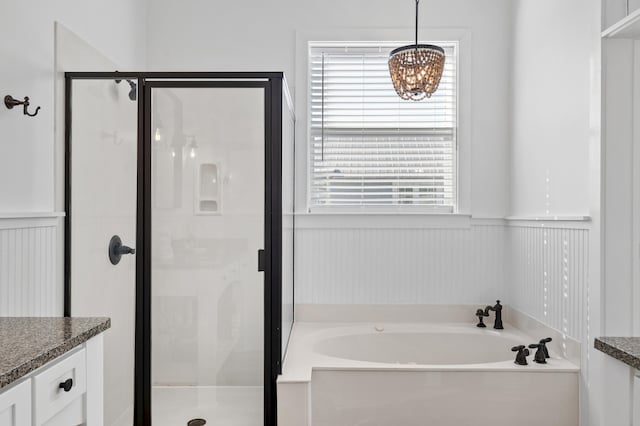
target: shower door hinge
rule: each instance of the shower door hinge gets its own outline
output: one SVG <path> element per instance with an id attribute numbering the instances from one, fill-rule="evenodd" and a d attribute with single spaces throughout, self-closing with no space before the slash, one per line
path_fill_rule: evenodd
<path id="1" fill-rule="evenodd" d="M 263 249 L 259 249 L 258 252 L 258 271 L 265 271 L 265 262 L 266 264 L 265 250 Z"/>

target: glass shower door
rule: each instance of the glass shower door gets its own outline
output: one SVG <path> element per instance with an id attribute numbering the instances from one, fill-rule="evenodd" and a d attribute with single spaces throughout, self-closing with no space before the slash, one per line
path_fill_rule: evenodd
<path id="1" fill-rule="evenodd" d="M 227 424 L 237 426 L 262 426 L 264 421 L 264 347 L 265 319 L 264 273 L 258 270 L 258 251 L 265 248 L 265 85 L 244 82 L 228 88 L 223 83 L 206 83 L 195 87 L 177 82 L 150 82 L 151 162 L 151 389 L 152 425 L 157 426 L 187 425 L 190 420 L 203 419 L 209 424 Z"/>

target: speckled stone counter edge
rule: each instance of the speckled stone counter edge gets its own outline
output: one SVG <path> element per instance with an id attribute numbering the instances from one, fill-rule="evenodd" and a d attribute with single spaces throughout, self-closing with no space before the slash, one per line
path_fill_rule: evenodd
<path id="1" fill-rule="evenodd" d="M 635 338 L 612 337 L 608 338 L 596 338 L 594 345 L 596 349 L 636 369 L 640 369 L 640 338 Z M 636 348 L 635 353 L 630 353 L 630 350 L 629 346 Z"/>
<path id="2" fill-rule="evenodd" d="M 111 322 L 109 318 L 104 318 L 103 322 L 67 340 L 60 345 L 50 349 L 40 354 L 31 360 L 15 368 L 0 375 L 0 389 L 12 384 L 33 371 L 58 357 L 81 345 L 93 337 L 105 331 L 111 327 Z"/>

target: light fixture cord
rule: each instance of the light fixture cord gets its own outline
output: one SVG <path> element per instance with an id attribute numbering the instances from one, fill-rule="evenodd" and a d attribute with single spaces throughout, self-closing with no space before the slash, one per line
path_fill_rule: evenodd
<path id="1" fill-rule="evenodd" d="M 322 56 L 321 89 L 321 161 L 324 161 L 324 147 L 325 139 L 324 135 L 325 125 L 325 52 L 322 52 Z"/>
<path id="2" fill-rule="evenodd" d="M 419 0 L 416 0 L 416 15 L 415 20 L 416 24 L 415 33 L 415 44 L 417 47 L 418 43 L 418 12 Z"/>

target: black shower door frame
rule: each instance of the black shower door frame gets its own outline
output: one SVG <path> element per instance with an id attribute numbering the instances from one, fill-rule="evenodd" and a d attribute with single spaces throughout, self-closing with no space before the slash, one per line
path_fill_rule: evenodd
<path id="1" fill-rule="evenodd" d="M 138 79 L 137 170 L 136 259 L 135 387 L 134 394 L 134 426 L 151 426 L 151 326 L 151 298 L 152 286 L 151 267 L 152 173 L 151 169 L 152 149 L 151 117 L 152 113 L 151 93 L 154 88 L 265 88 L 265 127 L 264 256 L 264 426 L 277 426 L 276 379 L 281 372 L 282 344 L 281 324 L 282 320 L 282 99 L 284 74 L 280 72 L 261 73 L 257 72 L 65 72 L 65 196 L 64 303 L 64 316 L 71 317 L 71 223 L 73 216 L 71 207 L 71 161 L 72 88 L 74 80 L 101 79 Z M 256 253 L 256 267 L 258 267 L 258 253 Z"/>

